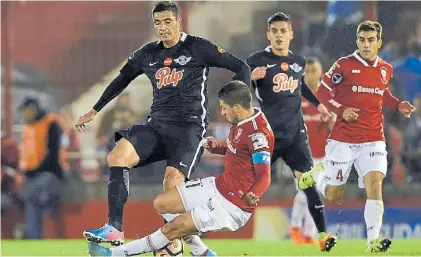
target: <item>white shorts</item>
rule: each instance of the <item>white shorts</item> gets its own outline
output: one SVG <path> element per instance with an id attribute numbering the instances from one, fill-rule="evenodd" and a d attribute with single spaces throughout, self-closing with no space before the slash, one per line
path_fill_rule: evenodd
<path id="1" fill-rule="evenodd" d="M 206 177 L 208 178 L 193 180 L 177 185 L 177 189 L 183 202 L 184 207 L 187 212 L 191 212 L 196 228 L 201 232 L 218 231 L 235 231 L 244 226 L 250 218 L 252 214 L 244 211 L 223 197 L 217 189 L 215 183 L 215 177 Z"/>
<path id="2" fill-rule="evenodd" d="M 387 154 L 385 142 L 381 141 L 355 144 L 351 143 L 340 142 L 335 140 L 329 139 L 325 148 L 326 156 L 323 162 L 323 164 L 327 179 L 327 184 L 336 186 L 345 184 L 348 178 L 353 164 L 358 173 L 359 179 L 358 184 L 360 188 L 364 188 L 363 178 L 369 171 L 379 171 L 385 175 L 387 172 Z"/>

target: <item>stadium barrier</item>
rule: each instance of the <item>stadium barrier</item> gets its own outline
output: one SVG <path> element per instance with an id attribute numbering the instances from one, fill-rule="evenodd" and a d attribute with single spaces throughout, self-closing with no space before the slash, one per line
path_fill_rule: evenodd
<path id="1" fill-rule="evenodd" d="M 65 203 L 61 205 L 57 216 L 54 220 L 49 215 L 45 215 L 45 230 L 44 234 L 46 239 L 65 238 L 77 239 L 81 238 L 83 229 L 101 227 L 106 220 L 108 209 L 106 201 L 89 201 L 81 203 Z M 288 231 L 290 223 L 291 201 L 262 201 L 251 220 L 246 226 L 235 232 L 212 232 L 203 236 L 207 238 L 237 238 L 263 240 L 276 240 L 288 238 Z M 421 238 L 421 202 L 415 201 L 396 200 L 386 202 L 385 207 L 383 235 L 395 238 Z M 326 213 L 327 211 L 328 230 L 335 234 L 339 231 L 339 237 L 343 239 L 360 239 L 365 238 L 365 226 L 363 217 L 365 201 L 345 201 L 340 204 L 327 204 Z M 125 220 L 125 238 L 132 238 L 141 237 L 154 231 L 159 227 L 163 225 L 162 218 L 154 211 L 152 202 L 146 201 L 131 201 L 126 204 Z M 24 220 L 23 215 L 14 205 L 2 216 L 1 239 L 10 239 L 14 237 L 14 231 Z"/>

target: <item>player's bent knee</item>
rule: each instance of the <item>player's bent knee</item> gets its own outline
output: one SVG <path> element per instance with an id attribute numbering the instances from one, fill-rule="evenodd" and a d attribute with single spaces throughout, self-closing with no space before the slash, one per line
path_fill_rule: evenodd
<path id="1" fill-rule="evenodd" d="M 184 182 L 185 178 L 184 174 L 180 171 L 177 169 L 173 167 L 167 167 L 165 171 L 164 179 L 163 184 L 164 190 L 167 190 L 174 187 L 179 184 L 183 182 Z"/>
<path id="2" fill-rule="evenodd" d="M 344 188 L 341 186 L 329 186 L 327 187 L 326 188 L 326 195 L 325 195 L 327 200 L 330 201 L 337 201 L 342 199 L 344 192 Z"/>

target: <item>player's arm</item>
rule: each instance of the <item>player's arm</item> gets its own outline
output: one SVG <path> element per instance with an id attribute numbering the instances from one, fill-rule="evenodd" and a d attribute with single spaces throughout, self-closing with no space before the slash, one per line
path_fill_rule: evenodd
<path id="1" fill-rule="evenodd" d="M 271 155 L 269 137 L 270 136 L 260 132 L 248 135 L 248 147 L 251 154 L 252 160 L 254 166 L 255 172 L 255 182 L 250 189 L 246 194 L 253 193 L 257 198 L 261 198 L 264 193 L 268 188 L 271 182 Z"/>
<path id="2" fill-rule="evenodd" d="M 339 116 L 343 116 L 342 115 L 346 107 L 341 104 L 333 99 L 332 94 L 333 89 L 341 83 L 343 79 L 343 74 L 342 67 L 337 60 L 332 66 L 322 77 L 321 82 L 321 86 L 318 87 L 316 94 L 319 101 L 325 105 L 329 110 L 333 112 Z"/>
<path id="3" fill-rule="evenodd" d="M 250 86 L 251 80 L 251 74 L 250 67 L 243 61 L 230 53 L 208 41 L 209 40 L 202 39 L 198 44 L 198 53 L 203 59 L 206 64 L 211 67 L 215 67 L 224 68 L 229 70 L 235 73 L 232 80 L 240 80 L 244 82 Z"/>
<path id="4" fill-rule="evenodd" d="M 301 80 L 302 80 L 301 92 L 303 97 L 305 98 L 315 106 L 317 107 L 320 105 L 320 101 L 318 100 L 316 96 L 306 83 L 305 84 L 304 75 Z"/>
<path id="5" fill-rule="evenodd" d="M 120 71 L 120 74 L 110 83 L 101 96 L 93 108 L 97 113 L 108 103 L 122 92 L 130 83 L 135 78 L 143 73 L 143 70 L 140 64 L 141 54 L 141 50 L 137 50 L 130 56 L 127 62 Z"/>
<path id="6" fill-rule="evenodd" d="M 227 146 L 225 143 L 219 144 L 215 138 L 213 137 L 207 137 L 202 140 L 202 146 L 210 152 L 210 153 L 220 155 L 224 155 L 226 154 Z"/>

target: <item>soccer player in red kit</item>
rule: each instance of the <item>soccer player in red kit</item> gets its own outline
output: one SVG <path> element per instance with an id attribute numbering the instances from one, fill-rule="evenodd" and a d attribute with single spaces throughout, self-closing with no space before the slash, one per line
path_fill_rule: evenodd
<path id="1" fill-rule="evenodd" d="M 330 134 L 325 150 L 326 155 L 322 164 L 318 165 L 310 172 L 302 176 L 298 185 L 302 189 L 310 187 L 315 184 L 319 191 L 330 201 L 341 200 L 352 165 L 354 165 L 359 175 L 359 186 L 366 189 L 367 199 L 364 214 L 367 230 L 367 252 L 384 252 L 388 250 L 391 244 L 390 239 L 379 237 L 384 209 L 382 198 L 382 183 L 387 171 L 386 147 L 383 129 L 383 123 L 382 106 L 397 109 L 408 118 L 415 109 L 409 102 L 400 100 L 393 96 L 387 87 L 393 73 L 393 67 L 377 56 L 382 43 L 382 27 L 378 22 L 370 21 L 365 21 L 358 25 L 356 33 L 358 50 L 348 56 L 339 59 L 322 78 L 321 85 L 317 92 L 318 99 L 338 116 Z"/>
<path id="2" fill-rule="evenodd" d="M 218 95 L 221 108 L 221 112 L 232 125 L 230 132 L 225 144 L 219 146 L 213 137 L 203 139 L 203 146 L 213 153 L 225 155 L 225 170 L 223 174 L 217 177 L 210 177 L 190 181 L 182 183 L 157 196 L 154 202 L 155 210 L 162 215 L 172 216 L 173 219 L 155 232 L 145 237 L 114 248 L 106 248 L 94 242 L 89 242 L 89 251 L 92 256 L 130 256 L 155 251 L 167 245 L 171 240 L 200 232 L 205 232 L 222 230 L 235 231 L 242 227 L 247 223 L 256 207 L 257 202 L 270 185 L 270 166 L 274 143 L 274 134 L 265 116 L 259 109 L 255 109 L 251 106 L 252 96 L 249 87 L 241 81 L 232 81 L 219 90 Z"/>

